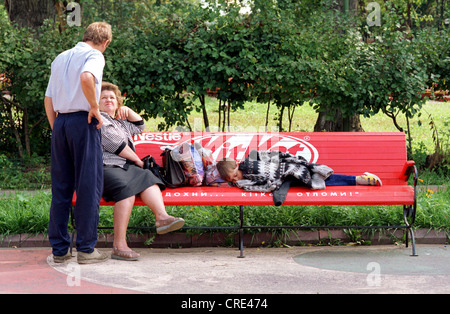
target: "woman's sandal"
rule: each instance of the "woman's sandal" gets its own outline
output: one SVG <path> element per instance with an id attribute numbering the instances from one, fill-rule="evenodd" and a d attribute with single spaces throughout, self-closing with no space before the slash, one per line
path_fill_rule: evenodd
<path id="1" fill-rule="evenodd" d="M 156 226 L 157 234 L 165 234 L 172 231 L 182 228 L 185 222 L 183 218 L 178 218 L 172 217 L 164 220 L 160 220 L 156 221 Z"/>
<path id="2" fill-rule="evenodd" d="M 121 260 L 128 261 L 137 261 L 140 256 L 141 255 L 131 250 L 129 251 L 118 250 L 117 248 L 113 248 L 111 255 L 111 259 Z"/>

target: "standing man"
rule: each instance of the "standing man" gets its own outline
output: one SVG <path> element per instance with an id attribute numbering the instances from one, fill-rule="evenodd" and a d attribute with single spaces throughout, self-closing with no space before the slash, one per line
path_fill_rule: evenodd
<path id="1" fill-rule="evenodd" d="M 52 246 L 54 262 L 61 263 L 71 258 L 69 250 L 70 244 L 70 236 L 68 232 L 68 223 L 73 193 L 77 192 L 77 199 L 74 210 L 75 224 L 77 228 L 77 238 L 76 243 L 78 263 L 82 264 L 102 262 L 107 259 L 107 255 L 94 248 L 97 242 L 97 231 L 99 212 L 99 205 L 103 188 L 103 171 L 102 152 L 100 128 L 103 122 L 99 109 L 99 101 L 101 90 L 102 78 L 105 61 L 103 54 L 112 39 L 112 33 L 111 26 L 103 21 L 90 24 L 84 33 L 83 41 L 78 43 L 75 47 L 62 53 L 56 57 L 51 66 L 51 74 L 44 101 L 47 117 L 52 129 L 51 152 L 51 164 L 52 198 L 49 223 L 49 240 Z"/>

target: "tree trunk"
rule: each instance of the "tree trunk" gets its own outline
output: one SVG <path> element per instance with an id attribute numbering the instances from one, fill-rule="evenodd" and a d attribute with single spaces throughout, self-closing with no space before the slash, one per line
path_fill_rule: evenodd
<path id="1" fill-rule="evenodd" d="M 56 1 L 52 0 L 5 0 L 5 7 L 8 13 L 11 22 L 16 24 L 19 27 L 30 27 L 35 29 L 42 25 L 44 20 L 50 18 L 56 19 Z"/>
<path id="2" fill-rule="evenodd" d="M 362 128 L 359 115 L 354 115 L 348 118 L 344 118 L 339 110 L 330 113 L 330 109 L 325 112 L 320 112 L 315 124 L 314 129 L 315 132 L 321 132 L 325 131 L 330 132 L 364 132 L 363 128 Z M 358 13 L 358 0 L 339 0 L 337 3 L 337 9 L 344 11 L 347 7 L 346 2 L 348 5 L 348 14 L 354 15 Z M 327 120 L 327 116 L 333 116 L 332 120 Z"/>
<path id="3" fill-rule="evenodd" d="M 359 115 L 354 115 L 348 118 L 343 117 L 340 110 L 336 110 L 330 114 L 327 109 L 327 112 L 320 112 L 318 118 L 314 127 L 314 132 L 365 132 L 361 124 Z M 327 119 L 327 116 L 334 116 L 330 119 Z"/>
<path id="4" fill-rule="evenodd" d="M 336 9 L 340 11 L 345 12 L 346 8 L 347 8 L 346 3 L 348 4 L 348 9 L 350 14 L 354 15 L 357 14 L 358 8 L 360 4 L 359 3 L 360 0 L 339 0 L 336 2 L 335 9 Z"/>
<path id="5" fill-rule="evenodd" d="M 209 122 L 208 114 L 207 113 L 205 99 L 205 95 L 200 95 L 199 98 L 200 104 L 201 102 L 201 106 L 203 117 L 204 126 L 206 131 L 207 132 L 208 132 L 210 127 Z"/>

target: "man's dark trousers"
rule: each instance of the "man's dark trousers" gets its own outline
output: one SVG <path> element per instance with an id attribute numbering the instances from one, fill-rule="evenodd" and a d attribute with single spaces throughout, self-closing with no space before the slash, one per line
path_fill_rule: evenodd
<path id="1" fill-rule="evenodd" d="M 91 124 L 88 124 L 88 112 L 82 112 L 58 114 L 54 124 L 52 133 L 51 162 L 52 198 L 50 211 L 49 230 L 49 240 L 52 246 L 54 255 L 61 256 L 66 254 L 70 245 L 70 236 L 68 232 L 68 223 L 74 191 L 76 191 L 77 199 L 74 209 L 75 224 L 77 229 L 77 236 L 76 245 L 77 251 L 88 253 L 92 252 L 97 242 L 97 231 L 99 212 L 99 206 L 103 189 L 103 170 L 101 136 L 100 130 L 96 128 L 98 121 L 93 117 Z"/>

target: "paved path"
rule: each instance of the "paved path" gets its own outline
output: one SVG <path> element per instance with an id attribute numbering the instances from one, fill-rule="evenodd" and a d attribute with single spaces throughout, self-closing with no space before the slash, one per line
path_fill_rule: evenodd
<path id="1" fill-rule="evenodd" d="M 51 250 L 47 248 L 33 248 L 31 249 L 0 249 L 0 294 L 85 294 L 135 293 L 135 292 L 128 289 L 120 289 L 112 287 L 108 284 L 95 284 L 83 280 L 81 285 L 68 285 L 67 275 L 57 271 L 47 263 L 47 257 L 51 254 Z"/>
<path id="2" fill-rule="evenodd" d="M 67 264 L 53 264 L 50 249 L 0 249 L 0 293 L 105 293 L 198 294 L 303 294 L 352 293 L 356 294 L 379 293 L 450 293 L 450 252 L 446 245 L 421 245 L 417 247 L 418 257 L 410 257 L 410 248 L 391 246 L 349 247 L 308 247 L 245 249 L 245 259 L 237 258 L 238 252 L 235 248 L 144 249 L 136 250 L 141 253 L 140 261 L 128 262 L 113 260 L 98 264 L 78 265 L 75 258 Z"/>

